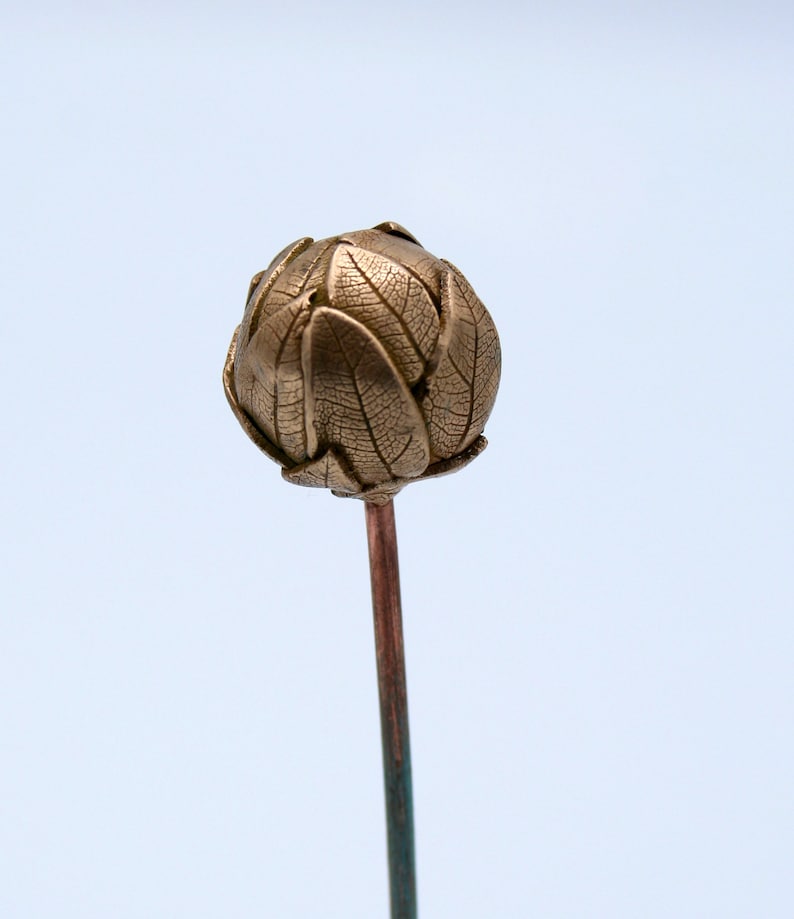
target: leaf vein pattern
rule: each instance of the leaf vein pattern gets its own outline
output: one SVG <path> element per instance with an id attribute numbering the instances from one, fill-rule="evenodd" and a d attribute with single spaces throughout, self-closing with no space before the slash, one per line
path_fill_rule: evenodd
<path id="1" fill-rule="evenodd" d="M 279 420 L 279 370 L 285 348 L 294 327 L 301 315 L 301 311 L 297 309 L 281 341 L 276 355 L 274 367 L 274 378 L 273 411 L 274 427 L 276 438 L 276 443 L 280 442 L 281 434 Z"/>
<path id="2" fill-rule="evenodd" d="M 344 346 L 336 331 L 331 323 L 327 324 L 350 371 L 351 380 L 367 431 L 374 450 L 378 458 L 390 475 L 393 475 L 392 467 L 385 459 L 380 450 L 372 428 L 368 414 L 364 405 L 362 396 L 356 376 L 356 372 L 358 364 L 354 366 L 346 355 Z M 365 352 L 362 350 L 358 363 L 360 362 Z"/>
<path id="3" fill-rule="evenodd" d="M 352 255 L 348 256 L 359 274 L 378 300 L 394 317 L 398 322 L 404 334 L 422 365 L 425 365 L 425 358 L 420 349 L 409 327 L 401 316 L 382 295 L 377 286 L 373 284 L 366 271 L 363 270 Z M 409 297 L 410 288 L 406 289 L 406 305 Z"/>

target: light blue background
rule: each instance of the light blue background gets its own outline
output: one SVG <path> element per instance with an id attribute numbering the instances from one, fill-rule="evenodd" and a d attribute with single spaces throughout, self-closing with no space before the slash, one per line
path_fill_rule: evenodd
<path id="1" fill-rule="evenodd" d="M 792 526 L 794 285 L 794 15 L 790 4 L 299 4 L 41 5 L 2 13 L 2 515 L 4 535 L 0 635 L 0 914 L 9 919 L 374 918 L 387 915 L 384 818 L 363 506 L 286 484 L 241 432 L 222 395 L 220 369 L 251 276 L 288 242 L 397 220 L 464 271 L 494 315 L 502 336 L 505 370 L 484 456 L 458 476 L 409 488 L 398 500 L 414 764 L 422 919 L 789 919 L 794 913 L 794 591 Z"/>

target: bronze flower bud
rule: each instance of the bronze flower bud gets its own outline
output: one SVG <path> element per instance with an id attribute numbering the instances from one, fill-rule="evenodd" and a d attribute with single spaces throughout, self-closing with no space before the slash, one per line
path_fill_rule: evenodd
<path id="1" fill-rule="evenodd" d="M 279 253 L 268 268 L 252 278 L 243 320 L 233 336 L 223 376 L 227 399 L 244 429 L 260 448 L 283 467 L 283 477 L 296 484 L 331 488 L 336 495 L 383 502 L 409 482 L 457 470 L 483 451 L 487 442 L 481 434 L 497 394 L 501 362 L 499 339 L 491 317 L 464 277 L 454 266 L 429 254 L 402 226 L 389 222 L 378 227 L 321 240 L 302 238 Z"/>

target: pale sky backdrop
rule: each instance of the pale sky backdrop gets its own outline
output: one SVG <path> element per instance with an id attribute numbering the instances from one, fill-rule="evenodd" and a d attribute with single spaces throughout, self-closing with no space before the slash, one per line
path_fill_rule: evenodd
<path id="1" fill-rule="evenodd" d="M 414 765 L 421 919 L 789 919 L 794 913 L 794 418 L 794 9 L 790 3 L 262 3 L 4 4 L 0 16 L 2 126 L 2 560 L 0 644 L 0 914 L 7 919 L 386 919 L 387 895 L 379 729 L 362 504 L 289 485 L 245 437 L 223 399 L 220 369 L 251 278 L 287 243 L 397 220 L 464 271 L 496 319 L 505 367 L 485 454 L 460 475 L 411 487 L 397 499 Z"/>

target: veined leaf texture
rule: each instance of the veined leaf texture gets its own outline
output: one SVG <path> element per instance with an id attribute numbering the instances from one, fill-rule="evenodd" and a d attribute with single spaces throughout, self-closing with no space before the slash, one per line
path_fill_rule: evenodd
<path id="1" fill-rule="evenodd" d="M 491 317 L 463 275 L 452 265 L 432 256 L 401 226 L 391 223 L 315 242 L 306 237 L 285 248 L 265 271 L 253 276 L 243 319 L 231 343 L 223 380 L 229 401 L 245 431 L 267 454 L 282 465 L 285 478 L 297 484 L 331 488 L 336 494 L 384 502 L 409 482 L 457 470 L 479 454 L 486 445 L 482 433 L 496 396 L 501 366 L 499 339 Z"/>

